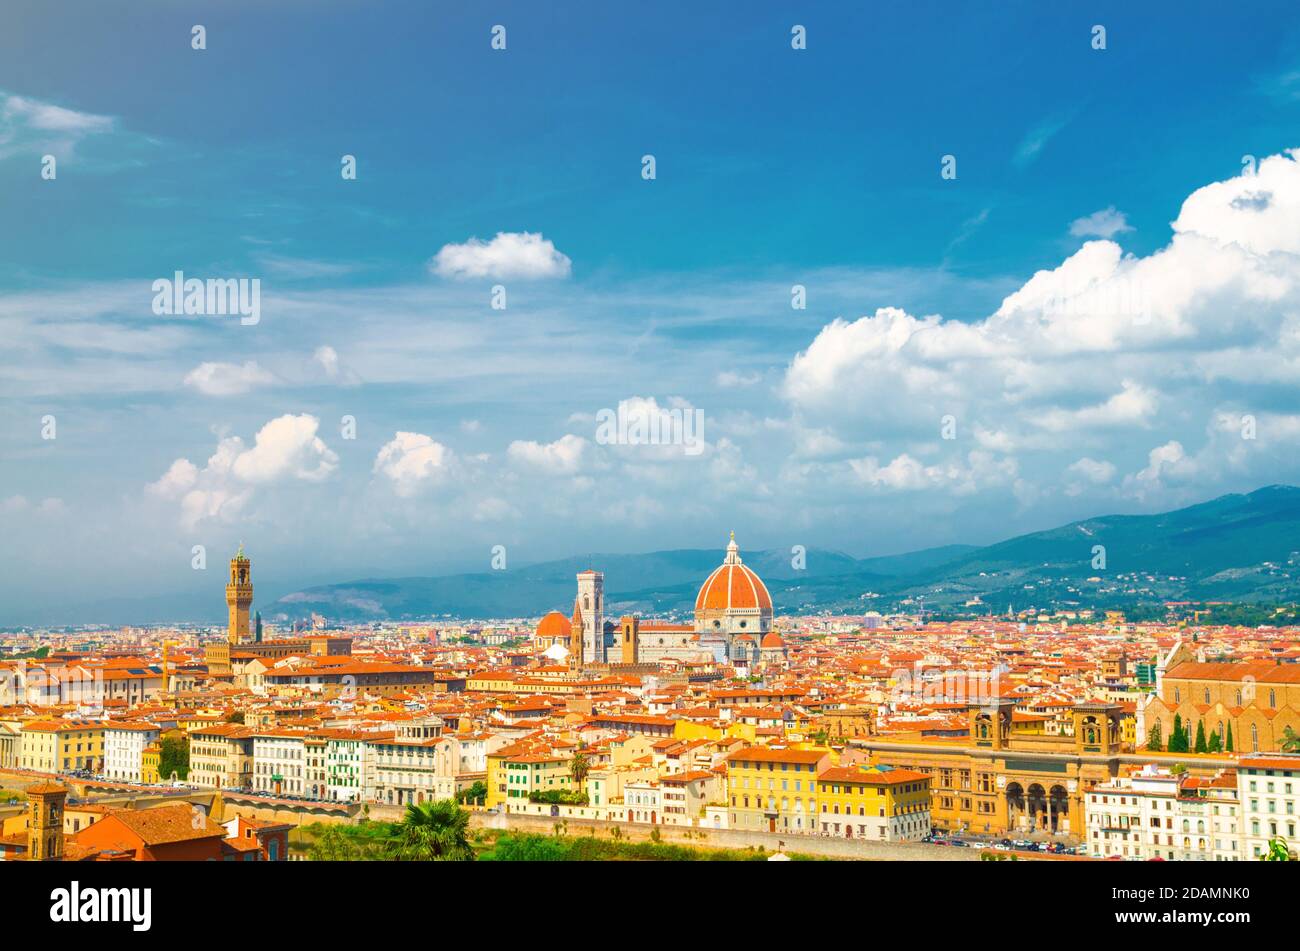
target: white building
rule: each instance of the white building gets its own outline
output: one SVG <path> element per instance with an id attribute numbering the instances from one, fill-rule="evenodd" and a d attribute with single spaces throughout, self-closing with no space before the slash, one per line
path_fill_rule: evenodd
<path id="1" fill-rule="evenodd" d="M 142 757 L 145 748 L 159 739 L 161 730 L 158 725 L 144 722 L 116 723 L 109 722 L 104 725 L 104 749 L 103 774 L 108 779 L 136 783 L 142 782 Z"/>
<path id="2" fill-rule="evenodd" d="M 332 731 L 326 744 L 325 758 L 326 766 L 326 799 L 339 802 L 352 802 L 362 798 L 365 783 L 364 776 L 366 754 L 365 745 L 368 740 L 376 738 L 373 734 L 356 731 Z"/>
<path id="3" fill-rule="evenodd" d="M 449 798 L 455 793 L 454 785 L 448 787 L 449 777 L 439 777 L 437 755 L 443 723 L 438 717 L 426 717 L 399 724 L 393 737 L 367 740 L 364 747 L 363 764 L 363 795 L 366 800 L 390 804 L 407 804 Z"/>
<path id="4" fill-rule="evenodd" d="M 279 730 L 268 730 L 256 733 L 253 738 L 253 770 L 252 783 L 254 791 L 270 795 L 306 795 L 306 733 L 301 731 Z"/>
<path id="5" fill-rule="evenodd" d="M 1139 860 L 1156 858 L 1170 860 L 1233 861 L 1241 858 L 1241 805 L 1238 800 L 1235 776 L 1224 772 L 1210 780 L 1171 774 L 1169 770 L 1149 764 L 1139 773 L 1091 788 L 1085 802 L 1086 843 L 1089 854 L 1097 858 L 1117 857 Z"/>
<path id="6" fill-rule="evenodd" d="M 1268 851 L 1270 839 L 1282 837 L 1293 850 L 1297 846 L 1297 793 L 1300 789 L 1300 754 L 1270 753 L 1246 756 L 1238 763 L 1238 789 L 1243 811 L 1243 837 L 1244 857 L 1254 860 Z"/>

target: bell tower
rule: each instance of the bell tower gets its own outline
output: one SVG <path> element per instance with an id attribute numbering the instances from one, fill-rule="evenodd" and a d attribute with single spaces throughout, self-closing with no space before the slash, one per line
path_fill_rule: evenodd
<path id="1" fill-rule="evenodd" d="M 26 791 L 30 806 L 30 819 L 28 853 L 29 859 L 33 861 L 58 861 L 63 859 L 64 850 L 63 825 L 67 788 L 57 784 L 47 783 L 29 787 Z"/>
<path id="2" fill-rule="evenodd" d="M 250 639 L 250 609 L 253 598 L 253 587 L 251 579 L 251 564 L 245 554 L 241 543 L 235 557 L 231 560 L 229 580 L 226 590 L 226 598 L 228 606 L 228 642 L 232 644 L 247 643 Z"/>
<path id="3" fill-rule="evenodd" d="M 588 570 L 577 574 L 578 594 L 578 601 L 582 617 L 582 630 L 583 660 L 588 663 L 606 663 L 604 624 L 603 573 L 592 570 Z"/>

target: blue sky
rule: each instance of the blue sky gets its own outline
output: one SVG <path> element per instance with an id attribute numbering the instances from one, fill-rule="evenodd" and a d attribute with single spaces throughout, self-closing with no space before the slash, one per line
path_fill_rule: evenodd
<path id="1" fill-rule="evenodd" d="M 1300 113 L 1300 12 L 1282 2 L 1227 15 L 1219 4 L 703 5 L 336 3 L 265 3 L 5 4 L 0 28 L 0 292 L 0 527 L 18 557 L 0 584 L 15 619 L 48 617 L 52 604 L 181 593 L 208 599 L 216 581 L 189 566 L 196 543 L 218 560 L 242 538 L 270 591 L 360 576 L 482 569 L 496 543 L 517 563 L 584 552 L 721 545 L 732 528 L 746 547 L 829 546 L 864 555 L 996 538 L 1102 512 L 1155 510 L 1297 477 L 1299 352 L 1295 129 Z M 151 283 L 173 274 L 261 280 L 261 322 L 153 314 Z M 594 418 L 621 404 L 649 414 L 681 406 L 704 413 L 704 452 L 599 443 Z M 357 180 L 340 178 L 341 155 L 357 156 Z M 492 25 L 506 26 L 507 50 L 490 49 Z M 791 50 L 792 25 L 807 27 L 807 50 Z M 807 309 L 790 308 L 791 285 L 807 287 Z M 487 305 L 494 284 L 509 294 L 504 312 Z M 957 178 L 940 178 L 941 156 L 956 156 Z M 191 49 L 192 25 L 206 27 L 207 49 Z M 57 439 L 40 439 L 43 416 L 57 418 Z M 641 178 L 642 155 L 656 156 L 656 180 Z M 56 156 L 57 178 L 41 179 L 42 156 Z M 1106 50 L 1091 48 L 1093 25 L 1106 27 Z M 1242 176 L 1245 155 L 1257 157 L 1258 181 Z M 342 416 L 357 418 L 357 438 L 342 438 Z M 954 416 L 956 439 L 940 438 L 943 416 Z"/>

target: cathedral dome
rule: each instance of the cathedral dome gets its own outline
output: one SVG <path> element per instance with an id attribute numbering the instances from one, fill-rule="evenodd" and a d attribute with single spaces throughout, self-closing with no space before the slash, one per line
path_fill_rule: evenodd
<path id="1" fill-rule="evenodd" d="M 542 618 L 537 627 L 535 635 L 539 638 L 554 638 L 569 639 L 571 632 L 570 622 L 561 611 L 551 611 Z"/>
<path id="2" fill-rule="evenodd" d="M 760 648 L 765 649 L 783 649 L 785 645 L 783 640 L 777 632 L 771 631 L 761 640 Z"/>
<path id="3" fill-rule="evenodd" d="M 765 585 L 755 572 L 742 563 L 733 533 L 723 564 L 713 571 L 706 580 L 699 591 L 695 606 L 696 615 L 741 611 L 763 615 L 770 618 L 772 611 L 771 597 Z"/>

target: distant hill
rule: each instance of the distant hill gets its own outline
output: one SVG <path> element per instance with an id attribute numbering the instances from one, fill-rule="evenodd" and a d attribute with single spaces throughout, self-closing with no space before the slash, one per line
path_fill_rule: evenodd
<path id="1" fill-rule="evenodd" d="M 956 545 L 861 560 L 833 550 L 808 549 L 805 570 L 796 570 L 785 550 L 743 552 L 744 559 L 767 583 L 778 611 L 913 609 L 923 601 L 926 609 L 980 613 L 1032 607 L 1128 607 L 1170 600 L 1292 601 L 1300 597 L 1300 487 L 1270 486 L 1245 495 L 1231 495 L 1157 516 L 1100 516 L 982 547 Z M 535 616 L 551 609 L 571 609 L 577 572 L 590 567 L 604 572 L 608 612 L 688 616 L 700 583 L 721 560 L 721 550 L 671 550 L 635 555 L 588 554 L 499 572 L 360 581 L 314 587 L 290 594 L 262 609 L 268 619 L 304 618 L 313 612 L 341 621 L 414 619 L 441 616 L 478 618 Z M 1094 546 L 1104 546 L 1105 567 L 1094 567 Z M 979 606 L 963 607 L 978 598 Z"/>

